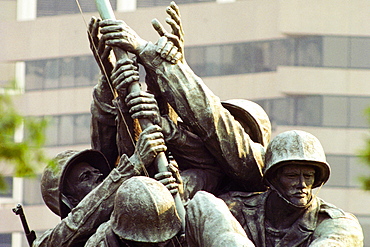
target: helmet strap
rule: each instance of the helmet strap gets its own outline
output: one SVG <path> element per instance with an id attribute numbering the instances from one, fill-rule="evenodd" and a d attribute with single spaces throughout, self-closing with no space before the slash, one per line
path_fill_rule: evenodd
<path id="1" fill-rule="evenodd" d="M 276 192 L 279 197 L 285 202 L 289 205 L 293 207 L 294 208 L 302 209 L 306 208 L 310 206 L 312 202 L 314 197 L 315 197 L 317 193 L 314 195 L 312 197 L 309 202 L 305 205 L 301 206 L 295 204 L 291 202 L 282 195 L 279 190 L 275 188 L 271 183 L 270 185 L 270 189 L 271 189 Z"/>
<path id="2" fill-rule="evenodd" d="M 68 198 L 62 193 L 61 194 L 61 200 L 71 211 L 73 207 L 73 206 Z"/>

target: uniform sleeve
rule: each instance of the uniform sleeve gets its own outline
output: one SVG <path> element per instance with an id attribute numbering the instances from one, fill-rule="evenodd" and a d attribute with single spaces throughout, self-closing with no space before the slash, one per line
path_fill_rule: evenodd
<path id="1" fill-rule="evenodd" d="M 208 149 L 222 167 L 223 171 L 240 183 L 249 186 L 261 185 L 264 150 L 261 145 L 253 142 L 243 128 L 225 108 L 221 104 L 220 100 L 187 65 L 182 63 L 172 64 L 156 56 L 152 43 L 148 43 L 146 47 L 140 55 L 141 61 L 145 64 L 146 68 L 155 72 L 160 90 L 163 95 L 186 125 L 191 127 L 192 131 L 203 141 Z"/>
<path id="2" fill-rule="evenodd" d="M 208 193 L 200 190 L 189 203 L 187 207 L 186 226 L 186 238 L 189 246 L 210 246 L 214 247 L 233 246 L 254 247 L 253 243 L 247 236 L 242 227 L 232 215 L 223 201 Z"/>
<path id="3" fill-rule="evenodd" d="M 317 227 L 314 232 L 313 236 L 313 240 L 309 246 L 312 247 L 363 247 L 363 232 L 361 227 L 357 219 L 351 214 L 346 213 L 342 216 L 333 218 L 328 218 L 322 221 Z"/>
<path id="4" fill-rule="evenodd" d="M 47 231 L 33 242 L 33 246 L 54 247 L 57 242 L 59 246 L 80 246 L 80 244 L 86 242 L 87 240 L 103 222 L 108 221 L 113 208 L 115 194 L 120 185 L 126 180 L 135 175 L 139 175 L 139 171 L 134 168 L 126 155 L 123 155 L 117 168 L 113 169 L 109 175 L 105 178 L 103 182 L 86 196 L 56 227 Z"/>
<path id="5" fill-rule="evenodd" d="M 117 131 L 116 122 L 117 113 L 115 108 L 112 103 L 113 95 L 108 86 L 108 82 L 102 77 L 94 88 L 93 91 L 93 97 L 90 108 L 91 114 L 91 146 L 93 149 L 101 151 L 104 154 L 112 168 L 114 167 L 117 160 L 118 155 L 118 150 L 116 142 Z"/>

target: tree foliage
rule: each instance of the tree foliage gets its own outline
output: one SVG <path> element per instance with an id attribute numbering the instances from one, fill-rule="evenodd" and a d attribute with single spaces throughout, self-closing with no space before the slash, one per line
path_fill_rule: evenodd
<path id="1" fill-rule="evenodd" d="M 364 148 L 361 150 L 360 155 L 365 164 L 368 164 L 366 165 L 370 166 L 370 133 L 368 133 L 368 135 L 366 139 L 366 143 Z M 370 190 L 370 176 L 362 176 L 361 179 L 365 190 Z M 369 125 L 370 123 L 370 109 L 369 107 L 366 111 L 366 116 L 368 117 Z"/>
<path id="2" fill-rule="evenodd" d="M 14 166 L 14 176 L 19 177 L 31 177 L 36 175 L 36 169 L 49 160 L 44 153 L 42 148 L 45 142 L 45 130 L 47 126 L 47 120 L 33 117 L 24 117 L 20 115 L 14 107 L 13 96 L 6 92 L 9 90 L 5 90 L 4 93 L 0 93 L 0 162 L 12 165 Z M 0 174 L 0 192 L 6 189 L 7 185 L 2 174 Z M 16 140 L 15 135 L 23 127 L 23 138 L 19 141 Z"/>

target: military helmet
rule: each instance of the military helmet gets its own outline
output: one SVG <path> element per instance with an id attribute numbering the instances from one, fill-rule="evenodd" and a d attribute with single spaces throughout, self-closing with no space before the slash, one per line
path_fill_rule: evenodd
<path id="1" fill-rule="evenodd" d="M 123 239 L 137 242 L 154 243 L 160 243 L 172 238 L 178 233 L 181 227 L 181 223 L 175 207 L 174 199 L 168 189 L 161 183 L 151 178 L 143 176 L 135 176 L 123 182 L 116 193 L 114 209 L 111 215 L 111 219 L 112 228 L 116 235 Z"/>
<path id="2" fill-rule="evenodd" d="M 109 174 L 110 170 L 108 162 L 103 154 L 96 150 L 89 149 L 81 151 L 71 150 L 64 151 L 56 155 L 56 156 L 52 161 L 44 170 L 41 180 L 41 191 L 44 202 L 49 208 L 53 212 L 63 219 L 67 216 L 71 209 L 67 202 L 63 198 L 63 183 L 69 171 L 73 166 L 75 164 L 82 162 L 86 162 L 95 168 L 100 170 L 104 177 L 104 178 Z"/>
<path id="3" fill-rule="evenodd" d="M 307 132 L 299 130 L 291 130 L 279 134 L 271 141 L 267 148 L 265 156 L 264 182 L 269 185 L 274 177 L 278 168 L 288 164 L 307 165 L 311 165 L 315 167 L 315 180 L 313 186 L 313 188 L 320 186 L 328 180 L 330 175 L 330 167 L 326 160 L 325 154 L 322 145 L 316 137 Z"/>
<path id="4" fill-rule="evenodd" d="M 271 124 L 268 116 L 262 107 L 256 103 L 245 99 L 233 99 L 221 102 L 222 104 L 233 116 L 242 126 L 245 130 L 250 129 L 249 133 L 248 133 L 252 140 L 266 147 L 270 140 L 271 134 Z"/>

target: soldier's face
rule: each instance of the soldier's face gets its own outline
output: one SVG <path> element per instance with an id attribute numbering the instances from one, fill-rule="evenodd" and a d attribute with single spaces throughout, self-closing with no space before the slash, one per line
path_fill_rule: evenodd
<path id="1" fill-rule="evenodd" d="M 279 182 L 279 190 L 282 195 L 288 200 L 295 205 L 300 206 L 305 206 L 311 200 L 312 194 L 312 187 L 314 182 L 315 174 L 315 169 L 311 166 L 306 166 L 294 164 L 295 165 L 287 165 L 281 168 L 282 169 L 280 173 Z"/>
<path id="2" fill-rule="evenodd" d="M 74 197 L 80 201 L 90 192 L 102 182 L 103 178 L 103 174 L 97 169 L 93 167 L 87 163 L 83 162 L 84 163 L 79 163 L 73 166 L 69 173 L 69 174 L 66 180 L 69 188 L 73 188 Z"/>

